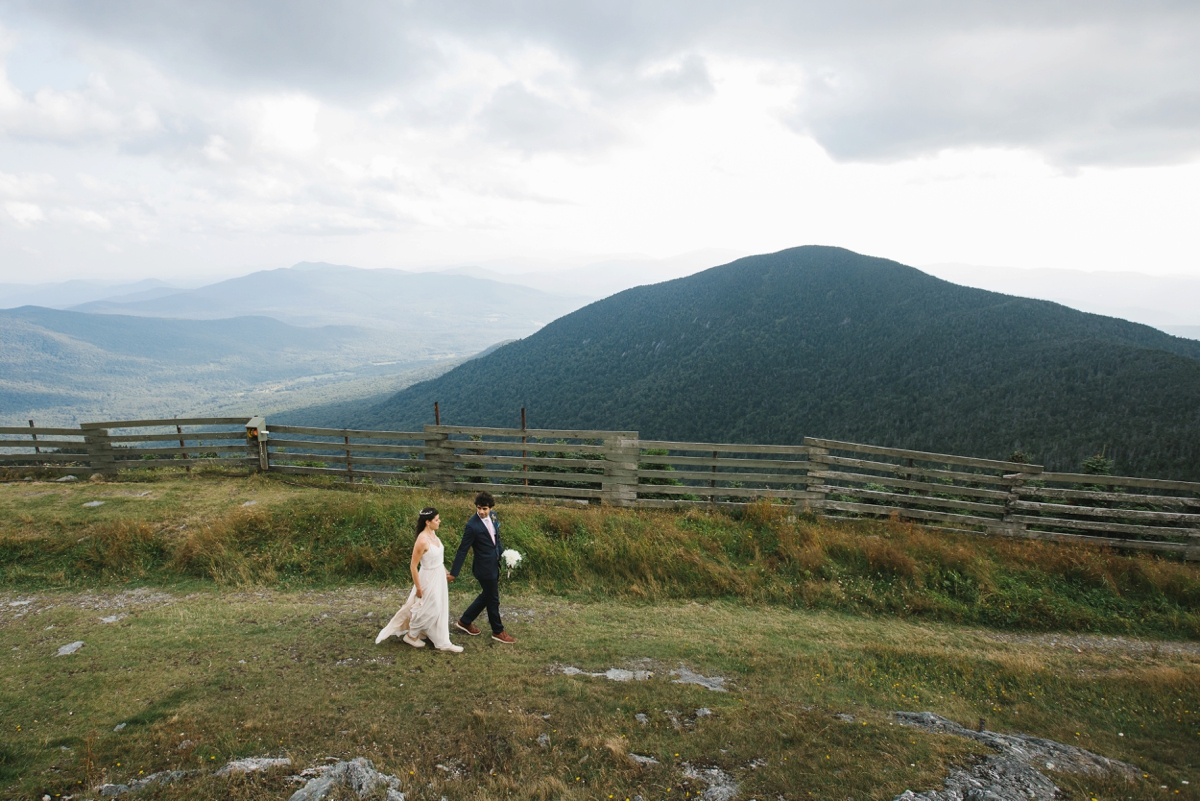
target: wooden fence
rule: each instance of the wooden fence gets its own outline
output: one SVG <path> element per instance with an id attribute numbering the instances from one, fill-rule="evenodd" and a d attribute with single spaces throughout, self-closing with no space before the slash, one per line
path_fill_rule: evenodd
<path id="1" fill-rule="evenodd" d="M 560 498 L 636 507 L 741 506 L 764 498 L 829 518 L 895 517 L 935 529 L 979 535 L 1034 538 L 1176 554 L 1200 560 L 1200 483 L 1152 479 L 1045 472 L 1042 466 L 810 438 L 801 445 L 764 445 L 640 440 L 637 432 L 430 426 L 410 432 L 271 426 L 257 417 L 90 422 L 75 428 L 0 427 L 0 468 L 22 472 L 109 473 L 128 468 L 221 464 L 287 474 L 325 475 L 389 485 Z"/>

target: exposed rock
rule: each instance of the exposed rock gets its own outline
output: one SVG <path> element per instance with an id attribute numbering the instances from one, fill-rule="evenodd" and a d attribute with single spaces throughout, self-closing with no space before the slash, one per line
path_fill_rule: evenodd
<path id="1" fill-rule="evenodd" d="M 98 507 L 104 505 L 105 501 L 96 500 L 94 501 L 86 502 L 81 505 L 84 507 Z"/>
<path id="2" fill-rule="evenodd" d="M 640 725 L 644 726 L 648 725 L 649 721 L 648 716 L 644 713 L 635 713 L 635 719 Z"/>
<path id="3" fill-rule="evenodd" d="M 405 796 L 400 791 L 400 780 L 395 777 L 377 772 L 370 760 L 360 757 L 348 762 L 340 761 L 321 776 L 311 779 L 291 796 L 289 801 L 322 801 L 337 787 L 346 787 L 360 798 L 366 798 L 382 787 L 386 792 L 386 801 L 405 801 Z"/>
<path id="4" fill-rule="evenodd" d="M 616 682 L 643 681 L 647 680 L 655 674 L 651 671 L 645 670 L 630 670 L 614 667 L 602 672 L 588 672 L 573 666 L 553 665 L 550 672 L 571 676 L 579 675 L 598 678 L 602 677 Z"/>
<path id="5" fill-rule="evenodd" d="M 838 720 L 844 722 L 851 723 L 855 721 L 855 717 L 853 715 L 846 713 L 838 713 L 833 716 Z"/>
<path id="6" fill-rule="evenodd" d="M 61 646 L 56 655 L 56 656 L 60 656 L 73 654 L 80 650 L 85 645 L 84 641 L 77 641 Z"/>
<path id="7" fill-rule="evenodd" d="M 723 686 L 728 679 L 718 676 L 708 677 L 695 673 L 685 666 L 681 664 L 679 668 L 671 671 L 671 675 L 679 677 L 672 680 L 675 683 L 696 684 L 713 691 L 722 692 L 729 691 Z"/>
<path id="8" fill-rule="evenodd" d="M 629 759 L 640 766 L 655 765 L 660 764 L 658 760 L 652 757 L 632 753 L 628 754 Z"/>
<path id="9" fill-rule="evenodd" d="M 128 784 L 113 784 L 107 783 L 95 789 L 100 797 L 116 797 L 124 794 L 142 789 L 153 784 L 169 784 L 192 775 L 195 771 L 177 771 L 164 771 L 152 774 L 141 779 L 132 781 Z"/>
<path id="10" fill-rule="evenodd" d="M 65 475 L 55 480 L 56 483 L 66 483 L 79 481 L 77 477 L 73 475 Z"/>
<path id="11" fill-rule="evenodd" d="M 549 735 L 545 733 L 540 733 L 537 739 L 538 746 L 542 748 L 546 748 L 550 746 L 550 739 Z"/>
<path id="12" fill-rule="evenodd" d="M 293 764 L 291 758 L 265 758 L 254 757 L 231 761 L 216 771 L 215 775 L 224 776 L 236 773 L 245 773 L 261 771 L 276 767 L 289 767 Z"/>
<path id="13" fill-rule="evenodd" d="M 1097 777 L 1115 775 L 1131 780 L 1139 778 L 1141 771 L 1132 765 L 1103 757 L 1077 747 L 1021 733 L 1004 734 L 996 732 L 972 730 L 929 712 L 915 713 L 898 712 L 894 715 L 900 723 L 929 731 L 951 734 L 976 740 L 1006 755 L 1020 760 L 1038 769 L 1042 768 Z"/>
<path id="14" fill-rule="evenodd" d="M 697 718 L 711 716 L 713 713 L 711 709 L 705 708 L 700 708 L 695 710 L 694 716 Z"/>
<path id="15" fill-rule="evenodd" d="M 119 732 L 126 728 L 127 723 L 123 722 L 114 727 L 113 732 Z"/>
<path id="16" fill-rule="evenodd" d="M 698 768 L 686 763 L 683 766 L 682 776 L 690 780 L 701 782 L 706 786 L 700 796 L 705 801 L 730 801 L 738 794 L 739 784 L 734 778 L 717 767 Z"/>
<path id="17" fill-rule="evenodd" d="M 117 615 L 113 615 L 100 618 L 100 622 L 107 624 L 110 624 L 118 622 L 126 617 L 126 614 L 119 614 Z"/>
<path id="18" fill-rule="evenodd" d="M 1103 757 L 1077 747 L 1019 733 L 1003 733 L 971 730 L 930 712 L 913 713 L 898 712 L 893 715 L 902 724 L 935 733 L 951 734 L 980 742 L 1000 752 L 969 769 L 957 769 L 946 779 L 943 789 L 916 794 L 909 790 L 897 797 L 896 801 L 1013 801 L 1049 801 L 1059 796 L 1060 790 L 1040 770 L 1056 770 L 1096 777 L 1115 775 L 1130 780 L 1137 780 L 1139 771 L 1132 765 Z"/>
<path id="19" fill-rule="evenodd" d="M 969 770 L 955 770 L 945 781 L 943 789 L 917 794 L 908 789 L 894 801 L 1051 801 L 1058 797 L 1059 790 L 1054 783 L 1030 766 L 1015 759 L 997 756 L 992 756 Z"/>

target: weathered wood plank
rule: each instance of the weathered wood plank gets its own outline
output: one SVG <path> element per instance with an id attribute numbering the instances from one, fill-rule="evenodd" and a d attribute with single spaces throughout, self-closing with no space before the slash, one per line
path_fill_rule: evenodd
<path id="1" fill-rule="evenodd" d="M 949 509 L 962 509 L 968 511 L 1003 515 L 1006 509 L 1005 504 L 991 504 L 976 502 L 892 493 L 853 488 L 822 485 L 811 487 L 811 491 L 887 501 L 893 504 L 903 503 Z"/>
<path id="2" fill-rule="evenodd" d="M 31 440 L 22 441 L 12 440 L 0 440 L 0 448 L 32 448 L 36 447 L 43 448 L 65 447 L 74 448 L 81 448 L 86 444 L 81 440 L 77 441 L 59 440 L 44 440 L 40 439 L 35 442 Z"/>
<path id="3" fill-rule="evenodd" d="M 426 431 L 456 435 L 504 437 L 531 437 L 555 439 L 603 439 L 615 437 L 637 438 L 639 432 L 633 431 L 573 430 L 543 429 L 524 429 L 452 426 L 427 426 Z"/>
<path id="4" fill-rule="evenodd" d="M 1002 471 L 1009 473 L 1043 473 L 1044 466 L 934 453 L 913 450 L 892 448 L 808 437 L 804 437 L 805 445 L 821 448 L 915 460 L 944 464 L 950 464 Z"/>
<path id="5" fill-rule="evenodd" d="M 304 466 L 283 465 L 279 465 L 272 463 L 269 468 L 270 472 L 275 472 L 287 474 L 310 475 L 327 475 L 346 476 L 351 474 L 344 468 L 320 468 Z"/>
<path id="6" fill-rule="evenodd" d="M 1009 518 L 1012 522 L 1024 523 L 1028 526 L 1037 526 L 1045 528 L 1063 528 L 1128 534 L 1138 536 L 1167 537 L 1186 537 L 1191 538 L 1200 537 L 1200 529 L 1178 528 L 1104 522 L 1089 520 L 1079 520 L 1033 516 L 1014 515 Z"/>
<path id="7" fill-rule="evenodd" d="M 1068 515 L 1110 519 L 1136 520 L 1190 524 L 1200 526 L 1200 514 L 1150 511 L 1146 510 L 1124 510 L 1018 500 L 1011 503 L 1014 509 L 1025 511 L 1048 512 L 1054 515 Z"/>
<path id="8" fill-rule="evenodd" d="M 638 444 L 641 449 L 665 449 L 673 451 L 695 451 L 741 453 L 785 454 L 806 455 L 812 450 L 806 445 L 772 445 L 750 444 L 711 443 L 679 442 L 642 440 Z"/>
<path id="9" fill-rule="evenodd" d="M 34 434 L 38 436 L 83 436 L 84 432 L 77 428 L 51 428 L 37 427 L 33 428 L 25 427 L 0 427 L 0 434 L 7 435 L 17 434 L 26 435 Z"/>
<path id="10" fill-rule="evenodd" d="M 5 465 L 2 469 L 6 472 L 13 472 L 21 474 L 51 473 L 58 474 L 65 474 L 86 475 L 89 471 L 86 466 L 58 465 Z"/>
<path id="11" fill-rule="evenodd" d="M 180 440 L 201 442 L 206 441 L 227 441 L 238 440 L 245 443 L 246 437 L 244 429 L 239 431 L 221 432 L 195 433 L 185 432 L 181 433 L 117 435 L 110 435 L 109 440 L 114 443 L 141 442 L 180 441 Z"/>
<path id="12" fill-rule="evenodd" d="M 809 461 L 699 457 L 668 456 L 648 455 L 643 454 L 638 457 L 639 463 L 643 465 L 687 465 L 744 468 L 750 471 L 760 471 L 764 468 L 778 468 L 808 471 L 812 466 Z"/>
<path id="13" fill-rule="evenodd" d="M 244 466 L 251 467 L 257 465 L 257 459 L 228 457 L 229 458 L 213 458 L 186 460 L 138 460 L 118 461 L 114 464 L 117 470 L 124 470 L 165 467 L 196 468 L 208 466 Z"/>
<path id="14" fill-rule="evenodd" d="M 1190 561 L 1200 560 L 1200 546 L 1187 543 L 1172 543 L 1157 541 L 1135 540 L 1032 530 L 1016 531 L 995 530 L 992 534 L 1013 538 L 1047 540 L 1070 544 L 1087 544 L 1123 550 L 1131 550 L 1178 554 Z"/>
<path id="15" fill-rule="evenodd" d="M 861 483 L 874 483 L 882 485 L 959 496 L 990 498 L 1004 501 L 1010 495 L 1007 491 L 914 481 L 888 476 L 867 475 L 836 471 L 818 470 L 810 470 L 808 476 L 813 479 L 847 481 Z"/>
<path id="16" fill-rule="evenodd" d="M 890 506 L 824 500 L 811 502 L 814 509 L 851 512 L 876 516 L 889 516 L 894 513 L 903 518 L 921 520 L 929 520 L 985 526 L 995 525 L 998 521 L 994 518 L 966 515 L 962 515 Z"/>
<path id="17" fill-rule="evenodd" d="M 20 461 L 31 462 L 72 462 L 89 463 L 89 454 L 66 454 L 57 452 L 55 453 L 25 453 L 21 454 L 7 453 L 0 453 L 0 462 L 16 462 Z"/>
<path id="18" fill-rule="evenodd" d="M 237 445 L 192 446 L 178 447 L 136 448 L 114 448 L 112 452 L 113 458 L 119 461 L 139 458 L 144 455 L 191 454 L 211 452 L 222 453 L 235 452 L 246 453 L 247 449 L 244 443 Z"/>
<path id="19" fill-rule="evenodd" d="M 1013 493 L 1023 498 L 1047 498 L 1063 500 L 1090 500 L 1102 502 L 1135 503 L 1176 508 L 1191 507 L 1200 508 L 1200 497 L 1189 497 L 1081 490 L 1041 487 L 1022 486 L 1013 488 Z"/>
<path id="20" fill-rule="evenodd" d="M 638 484 L 637 488 L 638 494 L 689 495 L 728 497 L 780 498 L 808 498 L 813 494 L 804 490 L 790 490 L 774 488 L 741 488 L 719 487 L 715 488 L 661 485 L 648 485 Z"/>
<path id="21" fill-rule="evenodd" d="M 110 421 L 98 422 L 88 422 L 79 424 L 81 429 L 115 429 L 164 426 L 235 425 L 244 426 L 250 417 L 224 417 L 222 418 L 192 418 L 149 420 Z"/>
<path id="22" fill-rule="evenodd" d="M 1119 476 L 1102 476 L 1086 474 L 1062 473 L 1044 473 L 1037 478 L 1042 481 L 1057 483 L 1074 483 L 1088 485 L 1102 485 L 1135 487 L 1150 489 L 1184 491 L 1200 495 L 1200 483 L 1180 481 Z"/>
<path id="23" fill-rule="evenodd" d="M 674 499 L 658 499 L 638 498 L 634 504 L 639 508 L 664 509 L 682 509 L 702 507 L 707 508 L 732 508 L 743 509 L 754 501 L 721 501 Z M 792 508 L 792 505 L 788 505 L 784 508 Z M 834 518 L 842 521 L 846 518 Z"/>
<path id="24" fill-rule="evenodd" d="M 473 468 L 471 469 L 455 469 L 456 475 L 483 476 L 519 480 L 527 479 L 532 480 L 599 484 L 604 482 L 606 478 L 603 474 L 568 474 L 553 472 L 490 469 L 486 468 Z"/>
<path id="25" fill-rule="evenodd" d="M 425 437 L 424 432 L 405 432 L 374 430 L 334 429 L 298 426 L 272 425 L 268 422 L 268 432 L 271 437 L 278 433 L 283 434 L 341 437 L 348 436 L 352 438 L 405 440 L 424 441 Z"/>
<path id="26" fill-rule="evenodd" d="M 513 452 L 530 451 L 560 453 L 605 453 L 605 445 L 558 445 L 551 443 L 534 443 L 454 440 L 449 441 L 457 451 L 468 450 L 496 450 Z"/>
<path id="27" fill-rule="evenodd" d="M 347 446 L 343 443 L 309 441 L 311 440 L 298 440 L 276 439 L 272 438 L 267 440 L 269 448 L 293 447 L 314 450 L 336 450 L 344 453 Z M 426 449 L 424 445 L 388 445 L 353 443 L 348 447 L 352 453 L 424 453 Z"/>
<path id="28" fill-rule="evenodd" d="M 482 483 L 455 482 L 449 486 L 454 491 L 486 491 L 497 494 L 525 495 L 523 494 L 573 498 L 601 498 L 602 493 L 600 489 L 589 489 L 556 487 L 526 486 L 519 484 L 504 484 Z"/>
<path id="29" fill-rule="evenodd" d="M 471 463 L 484 465 L 495 464 L 564 467 L 582 469 L 603 469 L 607 463 L 602 460 L 572 459 L 549 457 L 535 457 L 476 455 L 467 455 L 457 454 L 452 457 L 455 464 Z M 455 468 L 456 472 L 461 472 L 461 468 Z"/>
<path id="30" fill-rule="evenodd" d="M 790 484 L 797 483 L 811 483 L 812 474 L 804 475 L 794 475 L 771 473 L 756 473 L 710 472 L 663 470 L 657 470 L 638 468 L 637 475 L 644 478 L 667 478 L 685 480 L 726 482 L 735 481 L 741 481 Z"/>
<path id="31" fill-rule="evenodd" d="M 1012 480 L 996 475 L 904 466 L 858 459 L 828 455 L 815 454 L 810 457 L 810 462 L 816 465 L 828 465 L 886 472 L 901 476 L 917 476 L 937 479 L 942 478 L 958 481 L 999 485 L 1010 485 Z M 953 485 L 944 485 L 948 490 L 958 488 Z M 868 475 L 863 479 L 870 479 Z"/>

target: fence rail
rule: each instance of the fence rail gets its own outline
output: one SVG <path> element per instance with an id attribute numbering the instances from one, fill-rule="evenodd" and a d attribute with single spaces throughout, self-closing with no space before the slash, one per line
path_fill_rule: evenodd
<path id="1" fill-rule="evenodd" d="M 1168 553 L 1200 561 L 1200 483 L 1133 477 L 1047 472 L 1038 465 L 811 438 L 798 445 L 679 442 L 639 439 L 637 432 L 619 431 L 432 426 L 413 432 L 267 425 L 265 418 L 224 418 L 87 422 L 77 428 L 0 426 L 0 472 L 106 473 L 142 467 L 230 465 L 284 474 L 317 475 L 394 485 L 572 499 L 638 507 L 739 506 L 762 500 L 785 503 L 830 519 L 895 517 L 938 530 L 985 536 L 1019 537 Z"/>

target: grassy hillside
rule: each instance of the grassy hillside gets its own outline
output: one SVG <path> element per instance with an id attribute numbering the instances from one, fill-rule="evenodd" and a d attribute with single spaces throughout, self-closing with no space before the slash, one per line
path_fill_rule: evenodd
<path id="1" fill-rule="evenodd" d="M 1200 566 L 1084 548 L 930 534 L 891 523 L 828 525 L 757 505 L 740 514 L 652 512 L 501 502 L 505 538 L 527 558 L 502 588 L 505 620 L 517 646 L 454 635 L 467 651 L 454 656 L 372 638 L 405 597 L 414 515 L 425 503 L 439 506 L 450 546 L 471 510 L 468 496 L 196 472 L 131 474 L 116 482 L 76 485 L 23 482 L 0 484 L 0 653 L 7 655 L 0 714 L 9 727 L 0 746 L 0 794 L 18 799 L 77 794 L 85 788 L 179 768 L 197 773 L 144 794 L 157 799 L 286 798 L 297 788 L 286 775 L 339 758 L 366 757 L 401 780 L 410 800 L 691 798 L 705 788 L 685 766 L 718 767 L 742 785 L 739 797 L 892 799 L 906 789 L 936 789 L 952 766 L 973 763 L 981 751 L 966 741 L 896 726 L 891 710 L 930 710 L 966 724 L 1051 738 L 1138 765 L 1142 781 L 1047 772 L 1070 798 L 1161 798 L 1197 798 L 1196 699 L 1200 693 Z M 267 755 L 292 758 L 293 769 L 227 778 L 213 774 L 228 759 Z M 613 667 L 650 671 L 645 680 L 621 683 L 561 672 L 564 665 L 601 673 Z M 671 681 L 680 666 L 727 681 L 725 694 Z M 466 581 L 451 585 L 451 609 L 462 610 L 475 589 Z M 72 656 L 55 657 L 58 647 L 78 640 L 86 644 Z M 628 753 L 651 756 L 658 764 L 635 765 Z"/>
<path id="2" fill-rule="evenodd" d="M 744 259 L 682 279 L 628 290 L 569 314 L 531 336 L 359 412 L 341 424 L 406 430 L 431 421 L 433 401 L 440 401 L 444 422 L 512 426 L 525 406 L 535 427 L 633 429 L 649 439 L 797 443 L 806 435 L 1004 459 L 1017 450 L 1054 469 L 1069 469 L 1102 450 L 1115 459 L 1118 472 L 1200 480 L 1200 342 L 1173 337 L 1149 327 L 1076 311 L 1059 305 L 957 286 L 897 263 L 834 248 L 805 247 Z"/>
<path id="3" fill-rule="evenodd" d="M 70 423 L 79 420 L 198 414 L 209 416 L 231 410 L 259 412 L 382 393 L 430 376 L 438 363 L 456 355 L 431 341 L 417 341 L 369 329 L 350 327 L 301 328 L 264 317 L 243 317 L 217 321 L 164 319 L 88 314 L 31 307 L 0 311 L 0 416 L 10 421 L 34 418 L 39 424 Z"/>

